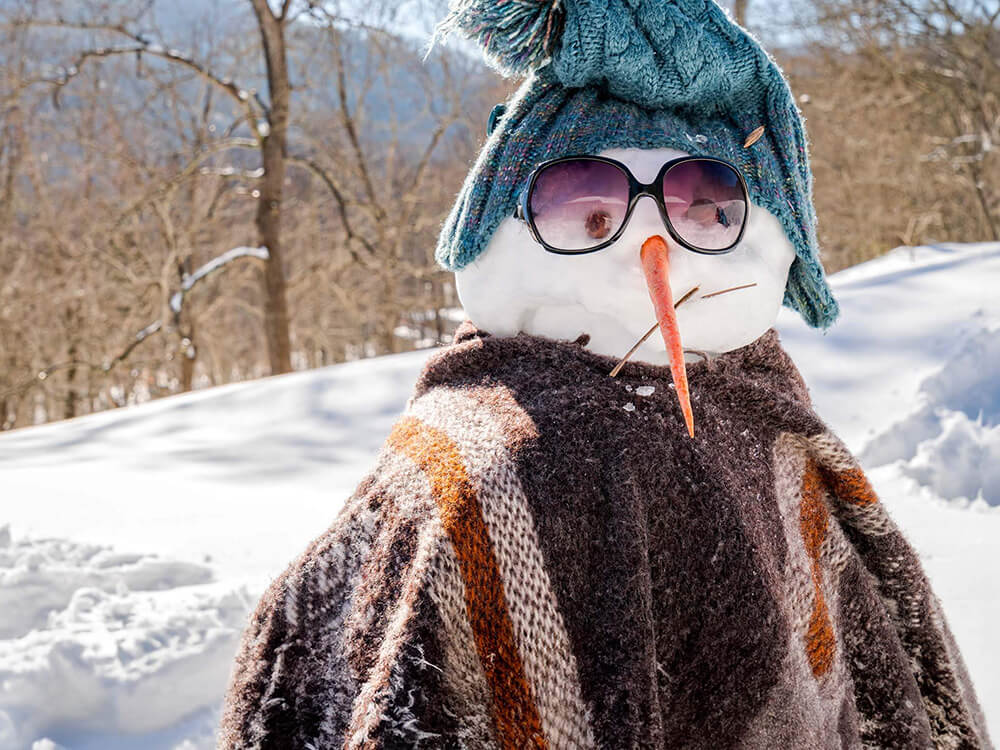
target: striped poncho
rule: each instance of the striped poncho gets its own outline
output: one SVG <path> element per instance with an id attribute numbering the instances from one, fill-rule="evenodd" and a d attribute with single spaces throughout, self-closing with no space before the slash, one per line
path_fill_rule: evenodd
<path id="1" fill-rule="evenodd" d="M 990 748 L 974 690 L 941 608 L 913 551 L 883 508 L 855 460 L 812 411 L 805 386 L 772 330 L 748 347 L 687 367 L 698 434 L 688 439 L 667 368 L 629 362 L 616 379 L 607 375 L 615 361 L 587 350 L 584 339 L 567 343 L 531 336 L 493 337 L 465 325 L 452 345 L 431 357 L 374 467 L 331 524 L 265 592 L 244 634 L 224 709 L 219 745 L 225 748 L 749 748 Z"/>

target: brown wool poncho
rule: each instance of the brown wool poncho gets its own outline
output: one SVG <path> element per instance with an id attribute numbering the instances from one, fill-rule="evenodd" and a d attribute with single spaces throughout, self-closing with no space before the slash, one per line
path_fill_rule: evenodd
<path id="1" fill-rule="evenodd" d="M 244 635 L 224 709 L 222 748 L 767 748 L 991 748 L 977 699 L 945 617 L 914 552 L 882 507 L 856 461 L 811 409 L 805 384 L 772 330 L 747 347 L 688 367 L 697 434 L 688 438 L 667 368 L 629 362 L 616 379 L 607 376 L 615 361 L 588 351 L 583 344 L 527 336 L 493 338 L 465 324 L 452 346 L 431 357 L 375 465 L 329 528 L 266 590 Z"/>

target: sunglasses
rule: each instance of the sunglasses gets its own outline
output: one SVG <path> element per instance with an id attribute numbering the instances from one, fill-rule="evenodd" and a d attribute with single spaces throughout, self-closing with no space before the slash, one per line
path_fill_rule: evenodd
<path id="1" fill-rule="evenodd" d="M 535 240 L 550 252 L 562 254 L 588 253 L 607 247 L 621 237 L 639 197 L 650 196 L 656 202 L 669 234 L 682 246 L 698 253 L 721 254 L 731 250 L 741 241 L 747 222 L 750 203 L 745 181 L 739 170 L 728 162 L 710 157 L 688 156 L 672 160 L 663 165 L 654 180 L 647 184 L 639 182 L 625 165 L 610 158 L 586 155 L 562 157 L 542 162 L 534 169 L 513 216 L 527 223 Z"/>

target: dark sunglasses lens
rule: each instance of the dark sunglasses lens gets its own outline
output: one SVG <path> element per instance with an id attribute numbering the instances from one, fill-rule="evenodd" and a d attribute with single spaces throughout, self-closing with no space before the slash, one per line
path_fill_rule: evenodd
<path id="1" fill-rule="evenodd" d="M 732 246 L 740 235 L 747 213 L 747 197 L 739 176 L 734 169 L 722 163 L 706 160 L 692 160 L 680 163 L 668 170 L 663 181 L 664 201 L 669 219 L 675 231 L 689 244 L 703 250 L 723 250 Z"/>
<path id="2" fill-rule="evenodd" d="M 552 164 L 537 174 L 528 202 L 533 223 L 541 239 L 550 246 L 559 250 L 576 251 L 593 248 L 610 238 L 621 226 L 628 208 L 629 184 L 627 175 L 614 165 L 594 160 L 576 159 Z"/>

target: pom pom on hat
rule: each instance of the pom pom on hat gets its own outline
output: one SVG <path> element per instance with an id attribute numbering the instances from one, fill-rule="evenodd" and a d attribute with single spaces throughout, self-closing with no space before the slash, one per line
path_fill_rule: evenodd
<path id="1" fill-rule="evenodd" d="M 565 15 L 564 0 L 458 0 L 450 4 L 450 14 L 436 27 L 435 38 L 457 31 L 477 41 L 484 49 L 487 62 L 504 75 L 513 76 L 524 75 L 548 59 L 562 31 Z"/>
<path id="2" fill-rule="evenodd" d="M 715 113 L 755 106 L 764 84 L 778 84 L 766 74 L 771 62 L 764 50 L 712 0 L 451 0 L 447 17 L 437 26 L 432 42 L 455 32 L 479 43 L 490 66 L 507 76 L 524 76 L 548 64 L 564 86 L 572 88 L 594 85 L 606 88 L 612 95 L 648 108 L 684 108 Z"/>

